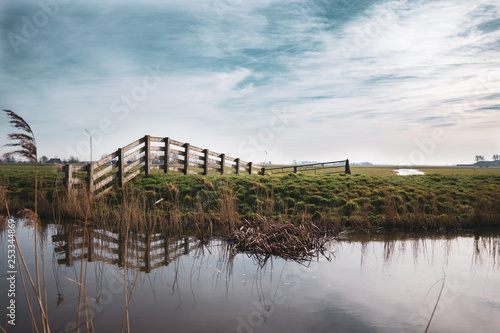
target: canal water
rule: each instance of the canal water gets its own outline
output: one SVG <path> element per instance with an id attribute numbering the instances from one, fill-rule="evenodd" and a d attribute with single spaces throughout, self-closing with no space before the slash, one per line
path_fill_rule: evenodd
<path id="1" fill-rule="evenodd" d="M 75 332 L 78 322 L 82 333 L 92 328 L 97 332 L 118 332 L 123 328 L 135 332 L 424 332 L 428 324 L 430 332 L 498 332 L 500 325 L 500 232 L 475 232 L 414 234 L 402 232 L 363 234 L 346 234 L 330 242 L 328 250 L 306 262 L 297 262 L 274 257 L 259 257 L 233 252 L 228 244 L 220 240 L 203 241 L 193 238 L 170 239 L 160 234 L 147 235 L 139 234 L 122 235 L 99 229 L 90 229 L 86 235 L 80 227 L 68 224 L 64 226 L 49 225 L 42 233 L 49 321 L 52 332 Z M 9 289 L 7 259 L 8 232 L 4 230 L 0 239 L 0 271 L 2 275 L 0 286 L 1 325 L 9 332 L 31 332 L 31 321 L 20 274 L 16 275 L 16 326 L 9 325 L 5 319 Z M 34 229 L 24 226 L 24 221 L 17 220 L 15 230 L 30 271 L 34 278 Z M 85 281 L 86 293 L 79 297 L 80 281 Z M 131 295 L 130 303 L 126 317 L 126 295 Z M 30 302 L 36 310 L 35 299 L 31 293 Z M 93 320 L 85 323 L 86 316 Z M 18 259 L 17 270 L 21 269 Z"/>

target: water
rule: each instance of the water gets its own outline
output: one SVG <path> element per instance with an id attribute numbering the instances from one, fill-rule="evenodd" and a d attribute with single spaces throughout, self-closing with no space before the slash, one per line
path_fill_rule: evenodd
<path id="1" fill-rule="evenodd" d="M 80 271 L 86 267 L 87 297 L 95 331 L 120 331 L 125 311 L 124 277 L 129 294 L 137 277 L 129 310 L 130 331 L 141 332 L 171 331 L 177 332 L 424 332 L 444 283 L 440 299 L 430 327 L 431 332 L 497 332 L 500 325 L 500 232 L 416 235 L 399 232 L 389 234 L 352 236 L 330 242 L 329 252 L 305 263 L 231 253 L 226 243 L 217 239 L 205 243 L 191 238 L 174 240 L 158 235 L 131 235 L 127 237 L 97 229 L 91 230 L 91 247 L 86 243 L 83 252 L 90 260 L 81 262 L 82 234 L 78 227 L 58 227 L 51 225 L 45 231 L 44 251 L 45 255 L 49 314 L 52 332 L 75 332 L 77 317 Z M 16 303 L 16 326 L 7 326 L 8 332 L 31 332 L 28 309 L 18 273 Z M 23 228 L 19 221 L 16 231 L 32 273 L 34 264 L 33 229 Z M 0 260 L 1 281 L 0 286 L 2 319 L 7 303 L 6 261 Z M 7 239 L 5 231 L 1 239 L 0 256 L 7 257 Z"/>
<path id="2" fill-rule="evenodd" d="M 421 171 L 414 169 L 396 169 L 398 170 L 393 170 L 398 173 L 396 174 L 399 175 L 405 176 L 408 175 L 424 175 L 425 173 Z"/>

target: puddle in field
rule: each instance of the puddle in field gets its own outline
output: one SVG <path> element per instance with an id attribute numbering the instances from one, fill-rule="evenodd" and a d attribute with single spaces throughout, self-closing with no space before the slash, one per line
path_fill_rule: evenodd
<path id="1" fill-rule="evenodd" d="M 400 169 L 396 170 L 392 170 L 394 171 L 399 175 L 405 176 L 408 175 L 421 175 L 425 174 L 424 172 L 414 169 Z"/>
<path id="2" fill-rule="evenodd" d="M 125 311 L 125 284 L 129 294 L 137 277 L 129 310 L 130 331 L 135 332 L 278 332 L 424 332 L 443 285 L 441 296 L 429 330 L 436 332 L 497 332 L 500 325 L 500 231 L 485 233 L 428 234 L 423 235 L 400 232 L 332 239 L 329 248 L 330 257 L 320 256 L 305 264 L 273 257 L 268 260 L 230 251 L 228 244 L 221 240 L 202 241 L 195 238 L 172 239 L 160 234 L 122 234 L 95 228 L 86 233 L 78 226 L 48 226 L 45 231 L 44 241 L 49 317 L 52 332 L 74 332 L 76 327 L 80 270 L 86 268 L 86 284 L 90 315 L 94 317 L 93 325 L 96 332 L 120 331 Z M 30 316 L 18 274 L 16 305 L 17 326 L 8 326 L 8 332 L 31 332 Z M 20 222 L 16 229 L 28 266 L 34 271 L 33 229 L 24 228 Z M 0 293 L 7 295 L 6 260 L 0 260 Z M 0 237 L 0 256 L 7 257 L 7 235 L 5 231 Z M 5 318 L 7 296 L 0 298 L 0 317 Z M 85 311 L 81 311 L 81 318 L 85 318 Z M 87 331 L 84 325 L 80 331 Z M 82 255 L 88 260 L 81 261 Z"/>

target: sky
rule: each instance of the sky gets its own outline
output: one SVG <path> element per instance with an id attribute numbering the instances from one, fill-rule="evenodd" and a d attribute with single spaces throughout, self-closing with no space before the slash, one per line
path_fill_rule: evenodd
<path id="1" fill-rule="evenodd" d="M 500 152 L 500 0 L 423 0 L 419 1 L 317 0 L 290 1 L 274 0 L 172 0 L 168 1 L 96 0 L 3 0 L 0 4 L 0 109 L 9 109 L 19 114 L 31 125 L 36 137 L 39 156 L 67 158 L 72 155 L 89 161 L 89 131 L 93 138 L 94 160 L 145 135 L 166 137 L 252 162 L 290 163 L 294 161 L 328 161 L 346 159 L 355 162 L 402 165 L 445 165 L 474 162 L 475 155 L 484 155 L 487 161 Z M 0 116 L 0 146 L 8 143 L 6 134 L 13 132 L 3 112 Z M 10 150 L 2 146 L 0 154 Z"/>

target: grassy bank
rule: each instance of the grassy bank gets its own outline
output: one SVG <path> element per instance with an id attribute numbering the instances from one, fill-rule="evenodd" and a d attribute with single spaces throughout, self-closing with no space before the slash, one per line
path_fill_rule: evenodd
<path id="1" fill-rule="evenodd" d="M 393 171 L 394 167 L 353 167 L 353 175 L 319 175 L 291 174 L 280 176 L 186 176 L 174 174 L 153 173 L 150 178 L 139 177 L 127 185 L 125 189 L 112 192 L 97 199 L 90 210 L 93 218 L 114 221 L 120 220 L 126 213 L 130 221 L 143 221 L 147 224 L 163 225 L 177 231 L 188 229 L 210 231 L 217 229 L 233 229 L 246 219 L 253 220 L 258 215 L 277 221 L 312 222 L 323 228 L 337 231 L 347 227 L 357 229 L 383 227 L 400 227 L 409 229 L 468 228 L 500 224 L 500 169 L 434 168 L 422 171 L 434 173 L 421 176 L 396 176 Z M 29 166 L 0 166 L 0 178 L 10 204 L 22 208 L 29 207 L 33 197 Z M 45 166 L 40 171 L 42 185 L 41 202 L 45 202 L 45 211 L 49 211 L 52 203 L 63 216 L 84 215 L 86 198 L 82 196 L 59 202 L 54 198 L 55 167 Z"/>

